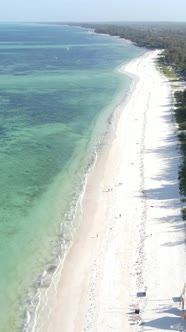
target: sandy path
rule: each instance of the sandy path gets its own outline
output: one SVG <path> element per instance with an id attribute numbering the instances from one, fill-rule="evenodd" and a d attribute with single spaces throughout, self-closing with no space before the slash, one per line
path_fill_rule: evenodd
<path id="1" fill-rule="evenodd" d="M 38 331 L 59 332 L 78 332 L 87 331 L 96 332 L 156 330 L 170 330 L 170 325 L 180 322 L 180 311 L 178 305 L 171 298 L 180 295 L 185 279 L 185 234 L 184 225 L 181 219 L 181 212 L 177 178 L 178 166 L 178 159 L 177 141 L 171 116 L 170 97 L 170 87 L 165 78 L 155 68 L 154 62 L 157 52 L 149 52 L 142 57 L 131 62 L 123 69 L 139 78 L 137 83 L 123 109 L 115 115 L 111 125 L 112 134 L 106 142 L 88 182 L 87 189 L 83 203 L 82 220 L 75 242 L 67 257 L 55 299 L 51 299 L 52 312 L 48 321 L 43 322 L 43 327 Z M 147 297 L 137 297 L 137 292 L 147 290 Z M 133 314 L 135 308 L 140 308 L 140 315 Z M 146 324 L 140 326 L 141 318 Z M 115 118 L 120 114 L 119 121 Z"/>

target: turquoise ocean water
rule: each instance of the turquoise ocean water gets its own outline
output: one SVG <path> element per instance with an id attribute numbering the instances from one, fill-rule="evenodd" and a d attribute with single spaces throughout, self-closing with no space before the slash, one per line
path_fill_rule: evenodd
<path id="1" fill-rule="evenodd" d="M 94 158 L 95 150 L 98 146 L 106 129 L 107 120 L 122 98 L 126 96 L 132 80 L 117 72 L 117 67 L 144 53 L 144 50 L 110 37 L 93 34 L 89 31 L 81 28 L 56 25 L 20 24 L 0 24 L 0 203 L 0 332 L 9 332 L 22 331 L 27 311 L 27 318 L 32 316 L 28 314 L 30 302 L 34 311 L 33 299 L 34 293 L 41 284 L 41 276 L 44 270 L 48 269 L 51 274 L 55 269 L 54 261 L 59 249 L 63 252 L 73 227 L 73 221 L 78 199 L 83 187 L 86 172 Z"/>

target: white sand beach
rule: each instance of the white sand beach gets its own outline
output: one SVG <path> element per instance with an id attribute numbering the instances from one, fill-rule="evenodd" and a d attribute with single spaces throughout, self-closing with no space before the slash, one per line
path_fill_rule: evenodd
<path id="1" fill-rule="evenodd" d="M 181 317 L 182 311 L 177 299 L 181 294 L 186 278 L 185 231 L 185 227 L 181 215 L 181 204 L 178 185 L 179 149 L 175 126 L 172 118 L 171 89 L 169 81 L 156 68 L 154 61 L 157 57 L 158 51 L 151 51 L 123 67 L 120 71 L 135 75 L 138 79 L 129 96 L 127 102 L 116 111 L 110 126 L 111 133 L 108 137 L 89 178 L 83 202 L 81 216 L 82 221 L 77 233 L 74 243 L 67 256 L 59 283 L 56 290 L 56 294 L 53 299 L 49 299 L 52 310 L 49 317 L 38 331 L 53 332 L 81 332 L 88 331 L 92 332 L 151 331 L 171 331 L 171 325 L 173 330 L 181 324 Z M 141 292 L 146 292 L 146 296 L 139 296 Z M 139 309 L 139 314 L 134 313 L 135 309 Z"/>

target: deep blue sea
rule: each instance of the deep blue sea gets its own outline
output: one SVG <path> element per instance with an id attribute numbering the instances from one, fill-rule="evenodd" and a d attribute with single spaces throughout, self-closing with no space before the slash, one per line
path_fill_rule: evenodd
<path id="1" fill-rule="evenodd" d="M 74 226 L 74 218 L 78 200 L 83 189 L 85 177 L 91 164 L 94 160 L 95 152 L 104 135 L 109 117 L 118 104 L 128 93 L 132 80 L 116 71 L 119 66 L 144 53 L 144 50 L 138 48 L 133 45 L 108 36 L 94 34 L 90 31 L 82 28 L 58 25 L 34 24 L 0 24 L 0 31 L 0 332 L 9 332 L 22 331 L 25 320 L 31 320 L 36 303 L 31 299 L 41 285 L 41 276 L 44 270 L 51 274 L 56 270 L 54 262 L 59 252 L 63 254 L 67 246 L 67 241 L 71 240 Z M 49 285 L 51 279 L 48 278 L 45 287 Z M 32 315 L 28 310 L 32 303 Z"/>

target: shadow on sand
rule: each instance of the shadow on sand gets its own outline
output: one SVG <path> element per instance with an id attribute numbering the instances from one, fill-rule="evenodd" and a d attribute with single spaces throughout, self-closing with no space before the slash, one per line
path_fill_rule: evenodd
<path id="1" fill-rule="evenodd" d="M 143 325 L 147 327 L 148 326 L 152 328 L 154 328 L 164 330 L 170 330 L 174 331 L 175 330 L 182 331 L 186 331 L 186 320 L 182 320 L 181 318 L 182 314 L 182 310 L 181 310 L 177 308 L 170 308 L 162 311 L 161 312 L 165 314 L 172 315 L 176 316 L 175 317 L 167 316 L 167 315 L 163 317 L 148 321 L 144 322 Z M 177 297 L 172 299 L 175 301 L 173 302 L 177 302 L 180 299 Z"/>
<path id="2" fill-rule="evenodd" d="M 167 330 L 172 330 L 170 331 L 177 330 L 181 331 L 186 329 L 186 322 L 184 321 L 182 321 L 180 317 L 172 317 L 166 316 L 164 317 L 155 319 L 144 323 L 144 326 L 148 326 L 156 329 Z"/>

